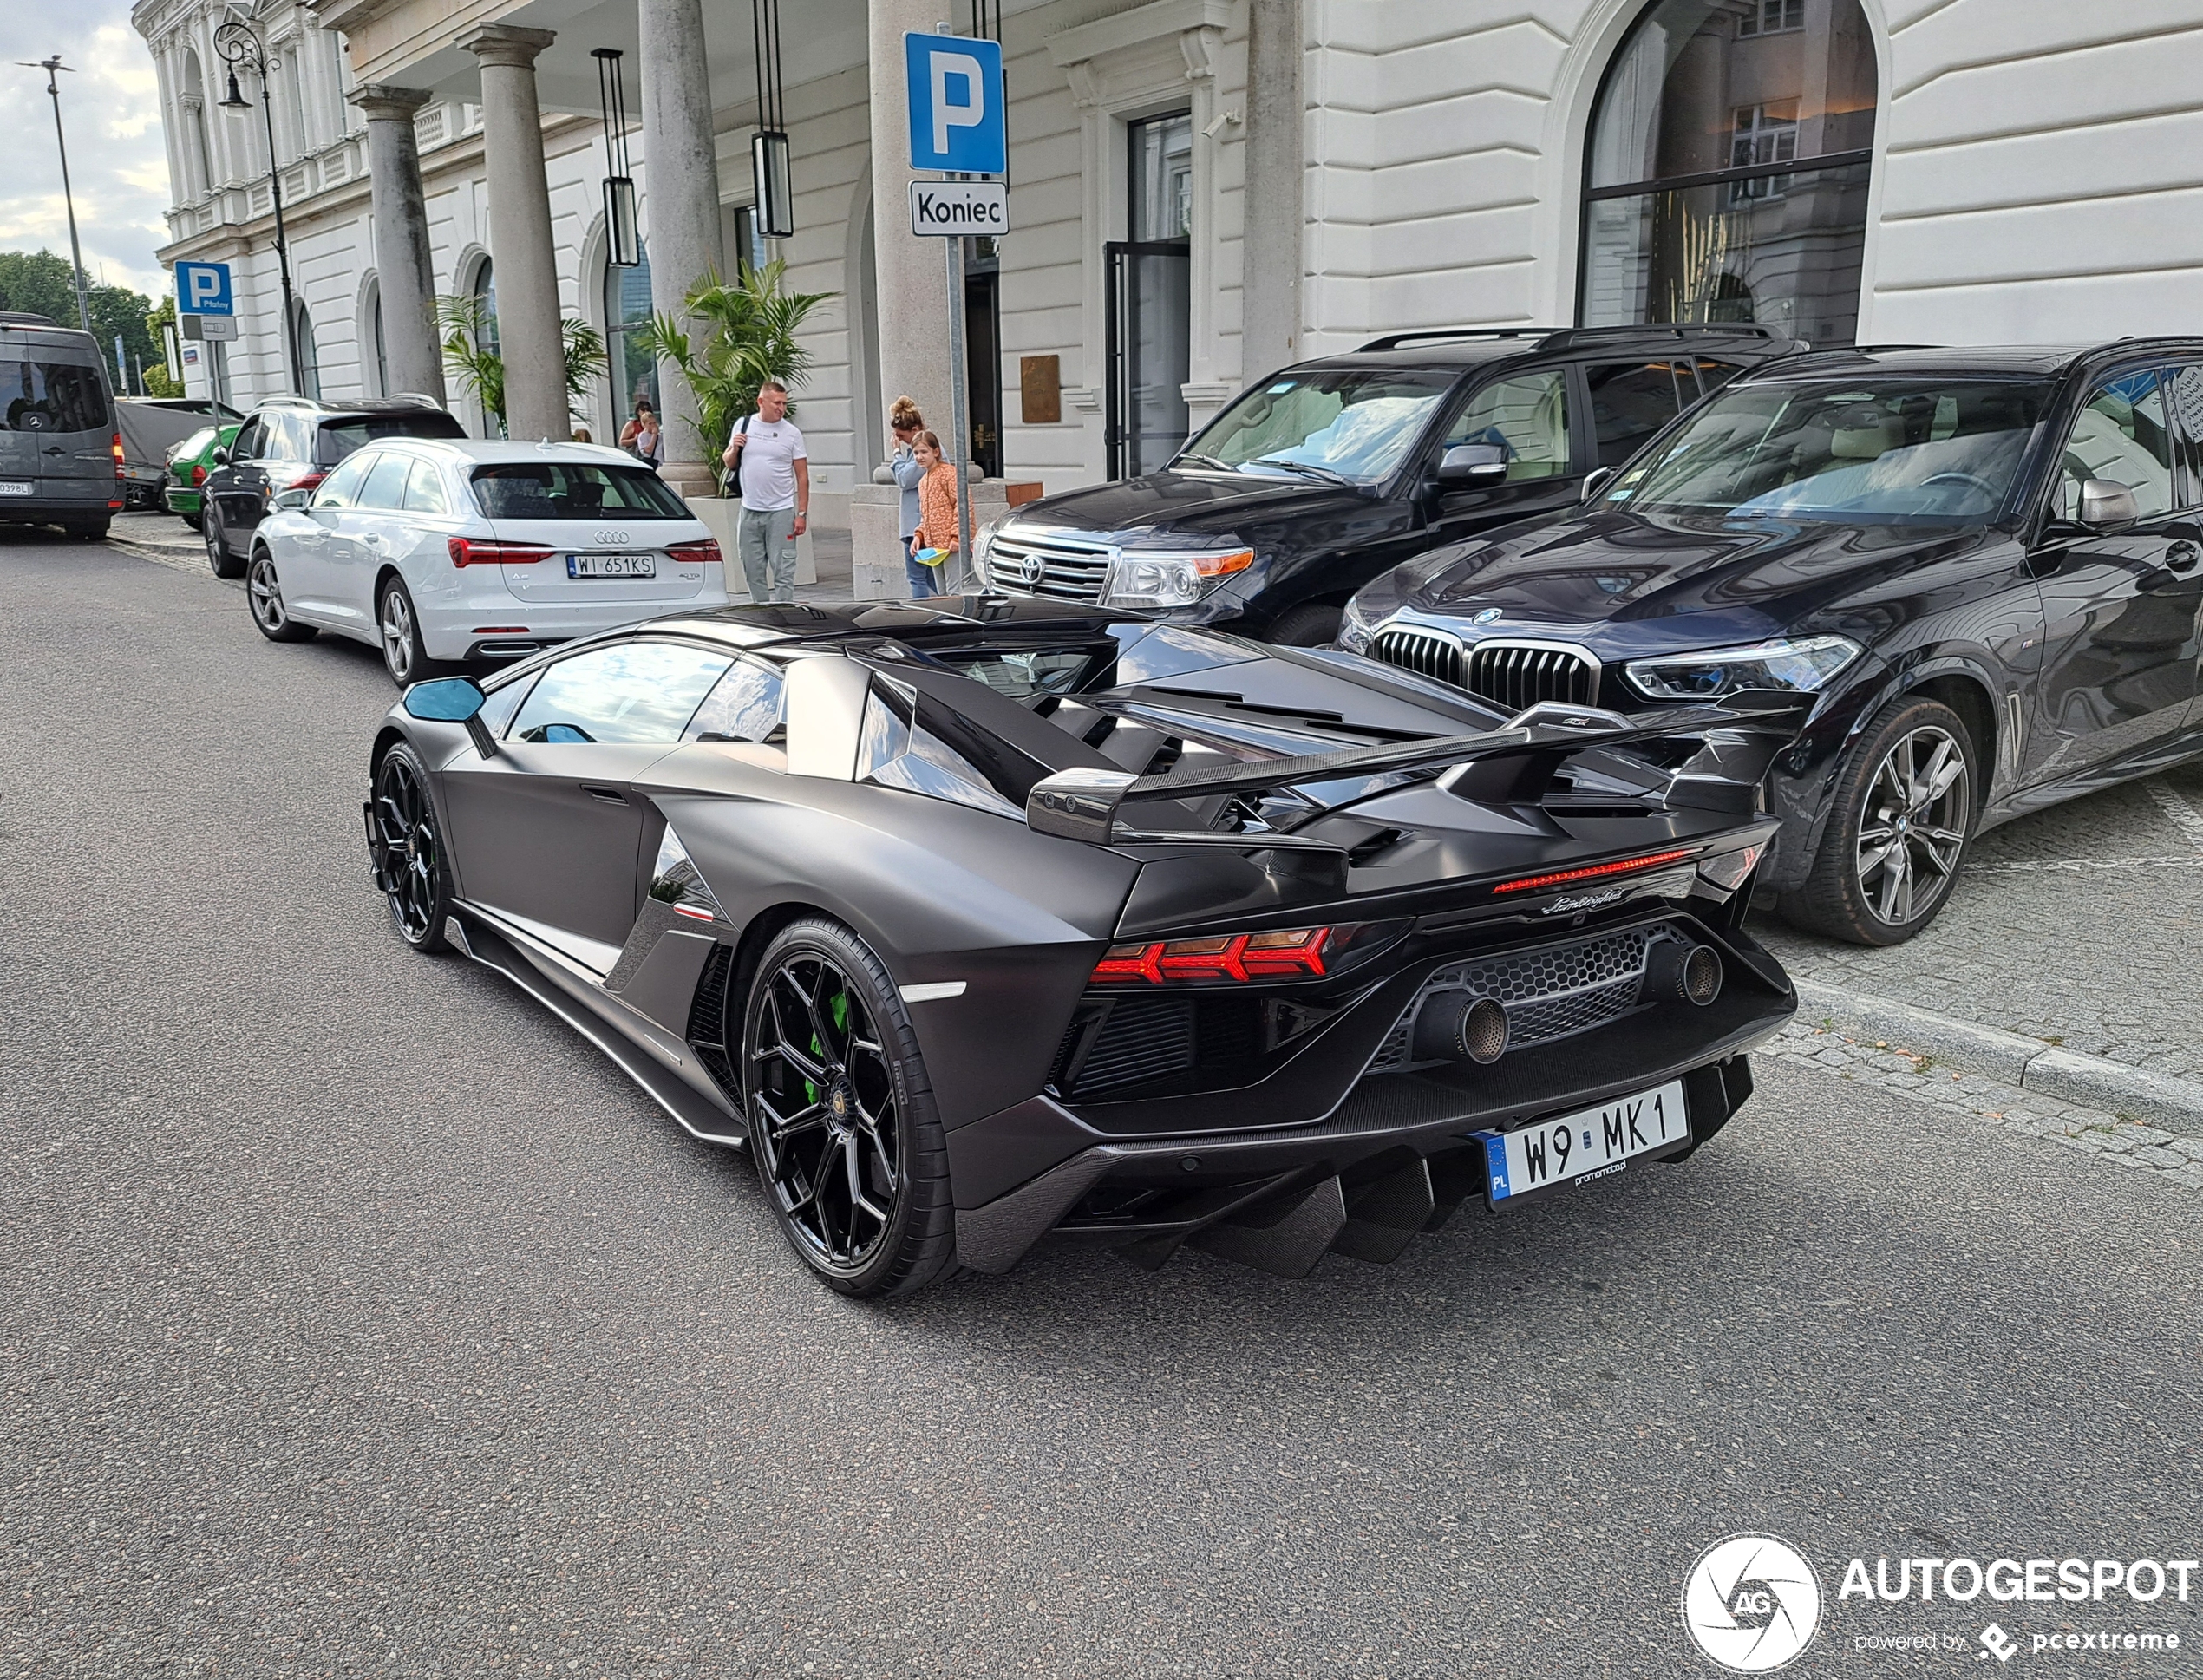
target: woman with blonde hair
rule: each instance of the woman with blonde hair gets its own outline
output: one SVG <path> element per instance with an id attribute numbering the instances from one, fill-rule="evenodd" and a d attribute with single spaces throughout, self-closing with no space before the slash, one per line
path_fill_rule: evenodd
<path id="1" fill-rule="evenodd" d="M 912 441 L 913 458 L 922 473 L 917 487 L 921 515 L 912 541 L 912 560 L 914 598 L 919 598 L 916 581 L 921 570 L 926 573 L 925 596 L 945 593 L 940 583 L 945 569 L 958 550 L 958 468 L 943 459 L 938 435 L 927 430 L 917 433 Z"/>
<path id="2" fill-rule="evenodd" d="M 899 531 L 905 559 L 906 576 L 912 598 L 923 598 L 938 592 L 937 572 L 914 559 L 914 538 L 921 519 L 919 486 L 925 470 L 914 460 L 913 443 L 925 427 L 920 411 L 910 395 L 898 395 L 891 408 L 890 422 L 892 438 L 888 467 L 901 492 Z"/>

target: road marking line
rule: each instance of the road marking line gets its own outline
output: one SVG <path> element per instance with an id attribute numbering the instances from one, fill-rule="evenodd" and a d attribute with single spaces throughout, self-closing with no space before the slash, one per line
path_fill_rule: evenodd
<path id="1" fill-rule="evenodd" d="M 2152 779 L 2144 784 L 2147 791 L 2169 820 L 2180 829 L 2199 853 L 2203 853 L 2203 812 L 2200 812 L 2180 794 L 2160 779 Z"/>

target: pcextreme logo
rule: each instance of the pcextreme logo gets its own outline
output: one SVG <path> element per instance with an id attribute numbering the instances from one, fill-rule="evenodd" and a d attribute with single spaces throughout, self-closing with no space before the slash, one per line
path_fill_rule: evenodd
<path id="1" fill-rule="evenodd" d="M 1682 1604 L 1683 1621 L 1696 1646 L 1716 1664 L 1737 1673 L 1768 1674 L 1787 1666 L 1804 1652 L 1820 1626 L 1822 1597 L 1819 1579 L 1807 1558 L 1786 1542 L 1770 1535 L 1746 1533 L 1726 1536 L 1701 1554 L 1685 1578 Z"/>

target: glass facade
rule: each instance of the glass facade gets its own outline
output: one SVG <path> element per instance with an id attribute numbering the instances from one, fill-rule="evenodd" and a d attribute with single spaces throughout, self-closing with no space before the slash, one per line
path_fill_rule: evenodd
<path id="1" fill-rule="evenodd" d="M 658 365 L 633 339 L 633 335 L 652 319 L 651 283 L 647 245 L 638 246 L 641 261 L 631 266 L 608 265 L 605 271 L 604 304 L 608 373 L 614 396 L 615 426 L 622 426 L 632 416 L 637 398 L 646 397 L 661 415 Z"/>
<path id="2" fill-rule="evenodd" d="M 1878 88 L 1871 36 L 1856 0 L 1660 0 L 1631 32 L 1603 86 L 1589 141 L 1579 320 L 1588 326 L 1647 322 L 1757 323 L 1816 343 L 1849 343 L 1855 336 Z"/>
<path id="3" fill-rule="evenodd" d="M 1129 122 L 1128 240 L 1110 249 L 1115 356 L 1112 475 L 1134 476 L 1158 470 L 1183 446 L 1189 432 L 1189 413 L 1182 389 L 1189 376 L 1191 338 L 1192 128 L 1190 112 Z"/>

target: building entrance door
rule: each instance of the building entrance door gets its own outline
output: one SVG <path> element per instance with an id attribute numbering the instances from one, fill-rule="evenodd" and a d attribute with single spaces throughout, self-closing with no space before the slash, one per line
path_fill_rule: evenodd
<path id="1" fill-rule="evenodd" d="M 1183 388 L 1190 375 L 1192 133 L 1190 112 L 1128 123 L 1128 239 L 1105 245 L 1108 382 L 1106 428 L 1110 476 L 1132 477 L 1160 469 L 1185 442 L 1190 428 Z"/>
<path id="2" fill-rule="evenodd" d="M 1002 366 L 1000 350 L 998 242 L 990 237 L 970 240 L 965 275 L 966 337 L 970 437 L 967 441 L 968 457 L 986 478 L 1003 476 L 1002 420 Z"/>

